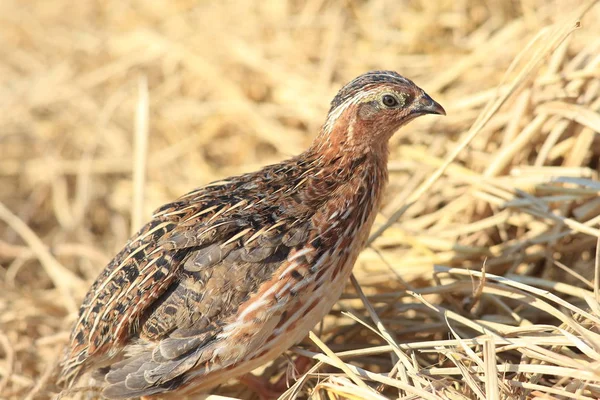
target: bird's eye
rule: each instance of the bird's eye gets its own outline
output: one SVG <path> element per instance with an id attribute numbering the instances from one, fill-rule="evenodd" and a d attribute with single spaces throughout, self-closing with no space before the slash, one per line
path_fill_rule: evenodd
<path id="1" fill-rule="evenodd" d="M 382 104 L 389 108 L 397 107 L 399 105 L 399 101 L 398 100 L 395 96 L 388 94 L 387 94 L 382 97 Z"/>

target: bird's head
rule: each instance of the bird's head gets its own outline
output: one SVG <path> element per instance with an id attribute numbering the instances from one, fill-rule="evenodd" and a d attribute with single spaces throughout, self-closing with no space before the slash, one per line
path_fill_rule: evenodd
<path id="1" fill-rule="evenodd" d="M 323 126 L 320 139 L 327 141 L 330 145 L 339 146 L 369 146 L 377 144 L 385 144 L 398 128 L 415 118 L 427 114 L 436 114 L 445 115 L 445 109 L 420 88 L 411 81 L 392 71 L 372 71 L 359 76 L 344 86 L 333 99 L 326 122 Z"/>

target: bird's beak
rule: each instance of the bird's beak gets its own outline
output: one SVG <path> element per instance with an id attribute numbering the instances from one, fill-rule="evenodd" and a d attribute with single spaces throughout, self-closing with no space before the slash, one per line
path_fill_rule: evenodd
<path id="1" fill-rule="evenodd" d="M 431 114 L 446 115 L 444 108 L 440 104 L 433 100 L 430 96 L 425 93 L 419 99 L 415 105 L 414 112 L 421 114 Z"/>

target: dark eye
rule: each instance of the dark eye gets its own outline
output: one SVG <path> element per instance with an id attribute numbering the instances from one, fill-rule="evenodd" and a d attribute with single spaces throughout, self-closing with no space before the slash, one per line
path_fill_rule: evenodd
<path id="1" fill-rule="evenodd" d="M 382 104 L 389 108 L 397 107 L 399 104 L 397 98 L 392 95 L 388 94 L 387 94 L 382 97 Z"/>

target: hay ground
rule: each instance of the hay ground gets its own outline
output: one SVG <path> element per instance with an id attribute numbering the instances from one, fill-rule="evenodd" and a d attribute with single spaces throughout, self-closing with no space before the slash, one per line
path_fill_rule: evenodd
<path id="1" fill-rule="evenodd" d="M 289 373 L 289 360 L 300 354 L 314 358 L 314 367 L 291 387 L 286 396 L 364 399 L 600 399 L 599 195 L 600 112 L 600 5 L 569 0 L 458 1 L 390 0 L 360 1 L 130 1 L 2 0 L 0 8 L 0 399 L 45 399 L 53 396 L 52 373 L 83 295 L 99 271 L 157 206 L 212 180 L 254 169 L 301 152 L 316 134 L 336 90 L 352 77 L 371 69 L 395 69 L 415 81 L 447 108 L 447 118 L 422 117 L 392 138 L 389 188 L 372 236 L 355 269 L 356 280 L 313 336 L 259 373 L 274 380 Z M 216 393 L 246 399 L 253 395 L 234 380 Z"/>

